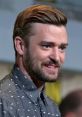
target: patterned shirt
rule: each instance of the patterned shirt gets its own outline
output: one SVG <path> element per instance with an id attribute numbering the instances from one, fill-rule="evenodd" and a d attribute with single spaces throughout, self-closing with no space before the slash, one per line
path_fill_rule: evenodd
<path id="1" fill-rule="evenodd" d="M 27 78 L 20 70 L 19 68 L 15 66 L 10 74 L 8 75 L 0 81 L 0 117 L 60 117 L 60 115 L 57 105 L 45 95 L 44 91 L 42 89 L 41 91 L 37 89 L 37 88 L 31 79 Z"/>

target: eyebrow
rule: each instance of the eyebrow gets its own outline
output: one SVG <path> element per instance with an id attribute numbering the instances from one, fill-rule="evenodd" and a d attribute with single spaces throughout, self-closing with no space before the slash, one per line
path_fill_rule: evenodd
<path id="1" fill-rule="evenodd" d="M 68 43 L 63 43 L 60 45 L 68 46 Z"/>
<path id="2" fill-rule="evenodd" d="M 57 44 L 52 43 L 54 42 L 47 41 L 43 41 L 39 44 L 45 44 L 45 43 L 49 44 L 53 46 Z M 61 45 L 66 46 L 68 46 L 68 43 L 61 43 Z"/>

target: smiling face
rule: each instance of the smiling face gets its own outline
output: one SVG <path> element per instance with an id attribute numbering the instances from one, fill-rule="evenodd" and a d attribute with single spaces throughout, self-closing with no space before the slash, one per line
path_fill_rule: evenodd
<path id="1" fill-rule="evenodd" d="M 64 62 L 65 56 L 65 51 L 67 44 L 67 35 L 66 28 L 63 26 L 58 26 L 46 24 L 39 23 L 35 23 L 34 25 L 33 23 L 32 32 L 33 34 L 29 37 L 30 39 L 29 43 L 29 47 L 26 47 L 25 45 L 25 50 L 23 58 L 23 60 L 25 68 L 32 78 L 35 77 L 39 80 L 46 82 L 51 82 L 56 80 L 58 76 L 59 72 L 59 70 L 61 66 Z"/>

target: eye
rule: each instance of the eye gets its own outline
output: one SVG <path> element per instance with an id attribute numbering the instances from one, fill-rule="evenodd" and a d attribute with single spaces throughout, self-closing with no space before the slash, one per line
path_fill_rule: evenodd
<path id="1" fill-rule="evenodd" d="M 43 42 L 39 45 L 44 49 L 48 49 L 53 47 L 53 44 L 49 42 Z"/>
<path id="2" fill-rule="evenodd" d="M 59 47 L 59 48 L 61 52 L 64 52 L 66 50 L 67 46 L 68 45 L 64 45 L 64 44 Z"/>
<path id="3" fill-rule="evenodd" d="M 51 48 L 51 45 L 49 44 L 42 44 L 42 47 L 45 48 Z"/>

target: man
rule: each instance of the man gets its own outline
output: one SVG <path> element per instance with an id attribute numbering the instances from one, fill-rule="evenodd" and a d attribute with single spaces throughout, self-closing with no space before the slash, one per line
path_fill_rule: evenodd
<path id="1" fill-rule="evenodd" d="M 67 41 L 67 34 L 66 27 L 67 19 L 62 12 L 50 6 L 44 5 L 36 5 L 26 9 L 19 14 L 16 20 L 13 33 L 13 41 L 15 50 L 16 60 L 14 67 L 11 73 L 8 75 L 1 81 L 0 86 L 0 117 L 53 117 L 60 117 L 60 114 L 57 105 L 47 97 L 46 96 L 44 92 L 44 86 L 45 82 L 51 82 L 56 81 L 57 78 L 59 73 L 60 68 L 64 61 L 65 55 L 65 50 L 68 42 Z"/>
<path id="2" fill-rule="evenodd" d="M 63 99 L 61 103 L 60 104 L 59 109 L 60 107 L 61 116 L 64 117 L 82 117 L 82 90 L 76 90 L 74 91 L 73 91 L 70 93 L 64 98 Z"/>

